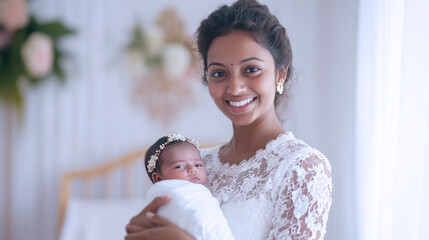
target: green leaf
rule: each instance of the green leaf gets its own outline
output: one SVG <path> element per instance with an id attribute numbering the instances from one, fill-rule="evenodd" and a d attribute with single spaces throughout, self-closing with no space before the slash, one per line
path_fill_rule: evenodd
<path id="1" fill-rule="evenodd" d="M 160 56 L 151 56 L 153 57 L 147 58 L 146 63 L 148 66 L 153 67 L 157 67 L 161 65 L 162 63 L 162 57 Z"/>
<path id="2" fill-rule="evenodd" d="M 42 80 L 43 79 L 34 77 L 27 73 L 26 76 L 26 77 L 31 85 L 35 85 L 42 81 Z"/>
<path id="3" fill-rule="evenodd" d="M 13 85 L 17 80 L 21 72 L 19 72 L 20 67 L 12 66 L 14 65 L 11 56 L 11 51 L 7 52 L 3 52 L 6 53 L 1 57 L 5 57 L 0 65 L 0 88 L 7 88 Z"/>
<path id="4" fill-rule="evenodd" d="M 57 46 L 54 46 L 54 57 L 53 68 L 53 72 L 58 78 L 61 82 L 64 82 L 65 80 L 65 75 L 64 71 L 61 67 L 61 62 L 63 55 Z"/>
<path id="5" fill-rule="evenodd" d="M 27 71 L 22 58 L 21 57 L 21 50 L 23 45 L 31 34 L 35 32 L 41 32 L 51 37 L 54 45 L 54 61 L 51 74 L 56 75 L 58 80 L 64 81 L 66 75 L 60 65 L 63 54 L 58 46 L 58 38 L 68 34 L 74 33 L 74 31 L 66 27 L 59 22 L 55 21 L 41 24 L 32 16 L 28 24 L 28 25 L 14 32 L 10 45 L 0 51 L 0 101 L 3 101 L 8 104 L 18 108 L 18 113 L 21 114 L 23 106 L 23 97 L 18 86 L 18 79 L 23 75 L 32 86 L 44 80 L 47 76 L 43 78 L 36 78 L 31 76 Z"/>
<path id="6" fill-rule="evenodd" d="M 146 51 L 147 49 L 147 45 L 144 34 L 140 26 L 138 24 L 133 30 L 133 35 L 131 43 L 128 46 L 129 49 L 134 49 Z"/>
<path id="7" fill-rule="evenodd" d="M 49 22 L 51 23 L 40 24 L 35 27 L 35 31 L 41 32 L 51 37 L 55 41 L 62 36 L 74 33 L 74 31 L 65 27 L 64 25 L 59 22 Z"/>
<path id="8" fill-rule="evenodd" d="M 0 85 L 0 100 L 4 102 L 9 105 L 15 106 L 19 109 L 21 110 L 23 106 L 23 101 L 22 96 L 17 85 L 17 81 L 15 79 L 7 78 L 11 76 L 4 71 L 0 71 L 0 80 L 1 78 Z"/>

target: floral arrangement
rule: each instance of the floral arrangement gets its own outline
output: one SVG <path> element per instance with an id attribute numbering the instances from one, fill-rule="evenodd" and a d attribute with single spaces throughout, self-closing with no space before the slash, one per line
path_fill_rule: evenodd
<path id="1" fill-rule="evenodd" d="M 127 48 L 128 52 L 128 60 L 133 76 L 138 77 L 142 77 L 157 73 L 161 73 L 166 77 L 172 80 L 178 80 L 187 74 L 195 61 L 195 57 L 191 48 L 190 41 L 184 32 L 184 25 L 177 16 L 174 10 L 169 9 L 164 12 L 155 24 L 144 30 L 139 24 L 134 29 L 132 39 Z"/>
<path id="2" fill-rule="evenodd" d="M 131 39 L 126 48 L 126 53 L 128 68 L 131 74 L 132 78 L 136 80 L 135 94 L 134 97 L 142 103 L 148 110 L 151 117 L 167 122 L 179 114 L 182 108 L 193 105 L 195 101 L 193 91 L 195 83 L 191 80 L 195 79 L 198 59 L 193 50 L 191 39 L 186 35 L 184 22 L 179 17 L 177 13 L 174 9 L 165 9 L 156 20 L 155 23 L 144 29 L 141 25 L 135 26 L 132 32 Z"/>
<path id="3" fill-rule="evenodd" d="M 56 75 L 58 80 L 63 80 L 65 76 L 60 64 L 63 54 L 58 46 L 59 39 L 65 35 L 72 33 L 72 31 L 59 22 L 39 23 L 35 17 L 28 14 L 28 8 L 26 0 L 0 0 L 0 100 L 4 100 L 5 102 L 21 108 L 23 103 L 19 85 L 21 81 L 26 81 L 32 84 L 37 84 L 51 75 Z"/>

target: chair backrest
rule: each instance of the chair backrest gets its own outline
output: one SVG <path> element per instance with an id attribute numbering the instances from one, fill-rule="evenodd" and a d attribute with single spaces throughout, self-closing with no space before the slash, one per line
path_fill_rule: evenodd
<path id="1" fill-rule="evenodd" d="M 57 231 L 58 235 L 62 228 L 68 203 L 70 198 L 74 197 L 74 184 L 80 182 L 81 189 L 80 189 L 84 199 L 89 199 L 94 198 L 96 194 L 96 190 L 102 193 L 98 192 L 99 197 L 107 199 L 114 197 L 113 194 L 114 185 L 120 184 L 119 188 L 124 191 L 120 194 L 122 199 L 130 199 L 136 197 L 134 189 L 137 177 L 136 178 L 136 173 L 141 173 L 145 174 L 144 169 L 144 155 L 146 150 L 139 150 L 127 155 L 99 166 L 90 168 L 88 169 L 65 172 L 62 176 L 60 185 L 59 196 L 58 222 Z M 93 188 L 95 185 L 101 182 L 102 187 Z M 116 181 L 119 177 L 121 181 Z M 141 171 L 136 171 L 137 168 Z"/>

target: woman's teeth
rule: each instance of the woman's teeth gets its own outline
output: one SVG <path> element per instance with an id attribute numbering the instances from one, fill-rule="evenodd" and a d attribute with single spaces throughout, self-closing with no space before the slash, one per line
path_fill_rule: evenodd
<path id="1" fill-rule="evenodd" d="M 228 103 L 232 106 L 236 107 L 240 107 L 245 105 L 249 103 L 253 100 L 253 98 L 249 98 L 247 99 L 242 101 L 236 102 L 232 101 L 228 101 Z"/>

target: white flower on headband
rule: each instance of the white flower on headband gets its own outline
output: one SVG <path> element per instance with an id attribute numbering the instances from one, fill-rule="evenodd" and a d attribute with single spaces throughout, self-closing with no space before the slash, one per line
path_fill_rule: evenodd
<path id="1" fill-rule="evenodd" d="M 161 151 L 165 149 L 167 145 L 174 141 L 180 141 L 187 142 L 195 146 L 195 147 L 199 152 L 199 143 L 193 139 L 188 138 L 182 135 L 183 134 L 177 134 L 173 133 L 166 136 L 168 137 L 167 141 L 159 146 L 159 150 L 156 150 L 154 154 L 151 157 L 148 163 L 147 167 L 147 171 L 151 174 L 156 167 L 156 162 L 159 158 L 159 156 L 161 153 Z"/>
<path id="2" fill-rule="evenodd" d="M 169 135 L 168 134 L 168 138 L 167 142 L 178 141 L 178 140 L 185 141 L 186 141 L 187 138 L 180 134 L 176 134 L 174 133 Z"/>
<path id="3" fill-rule="evenodd" d="M 148 172 L 152 172 L 155 169 L 156 165 L 156 161 L 158 160 L 158 156 L 156 155 L 152 155 L 149 162 L 147 166 L 148 170 Z"/>

